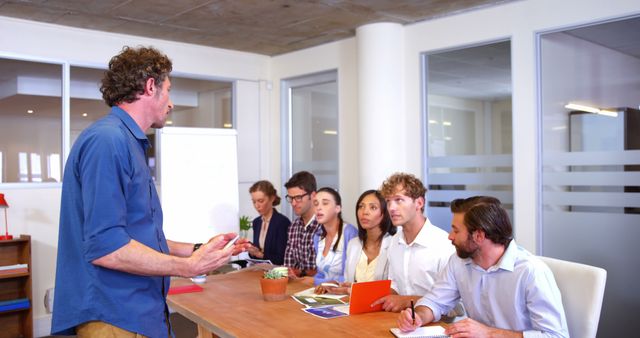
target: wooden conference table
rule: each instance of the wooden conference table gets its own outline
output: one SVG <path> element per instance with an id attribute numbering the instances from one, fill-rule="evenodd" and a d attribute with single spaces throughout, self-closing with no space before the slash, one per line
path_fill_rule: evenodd
<path id="1" fill-rule="evenodd" d="M 207 283 L 202 284 L 203 292 L 186 293 L 168 296 L 167 302 L 171 308 L 197 324 L 199 337 L 288 337 L 393 337 L 389 329 L 396 326 L 397 313 L 376 312 L 329 319 L 322 319 L 302 311 L 303 305 L 289 297 L 285 300 L 277 302 L 267 302 L 263 300 L 259 280 L 264 272 L 248 269 L 222 275 L 207 276 Z M 289 281 L 287 292 L 288 296 L 312 286 L 301 281 Z M 188 279 L 173 279 L 170 286 L 187 285 L 193 283 Z"/>

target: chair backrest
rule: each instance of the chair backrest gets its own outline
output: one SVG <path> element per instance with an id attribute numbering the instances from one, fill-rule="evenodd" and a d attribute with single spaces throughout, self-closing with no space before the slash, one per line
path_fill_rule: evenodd
<path id="1" fill-rule="evenodd" d="M 607 273 L 605 269 L 582 264 L 546 257 L 538 256 L 552 271 L 561 294 L 567 322 L 570 337 L 585 338 L 596 337 L 603 298 Z"/>

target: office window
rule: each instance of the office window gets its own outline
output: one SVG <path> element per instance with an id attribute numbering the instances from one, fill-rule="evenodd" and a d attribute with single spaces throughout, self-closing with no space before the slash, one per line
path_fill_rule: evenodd
<path id="1" fill-rule="evenodd" d="M 171 98 L 175 108 L 167 119 L 166 126 L 210 128 L 233 128 L 232 101 L 232 82 L 209 80 L 172 76 Z M 104 102 L 100 90 L 101 80 L 103 76 L 104 70 L 72 66 L 70 71 L 71 87 L 70 122 L 71 143 L 73 144 L 81 132 L 92 123 L 107 114 L 110 109 Z M 155 148 L 155 130 L 151 129 L 145 131 L 152 145 L 148 153 L 148 162 L 154 177 L 156 171 Z"/>
<path id="2" fill-rule="evenodd" d="M 59 182 L 59 177 L 49 176 L 48 173 L 59 171 L 62 165 L 60 161 L 52 162 L 46 160 L 51 154 L 61 154 L 62 139 L 62 65 L 2 58 L 0 58 L 0 151 L 3 155 L 2 167 L 2 183 Z"/>
<path id="3" fill-rule="evenodd" d="M 58 182 L 60 182 L 62 178 L 61 169 L 59 165 L 55 165 L 58 163 L 61 163 L 61 158 L 59 154 L 52 154 L 48 156 L 47 161 L 48 165 L 47 166 L 48 171 L 47 175 L 51 178 Z"/>
<path id="4" fill-rule="evenodd" d="M 234 119 L 232 113 L 232 82 L 197 79 L 173 76 L 171 78 L 172 83 L 171 98 L 175 107 L 170 117 L 167 122 L 167 126 L 210 128 L 234 128 Z"/>
<path id="5" fill-rule="evenodd" d="M 510 41 L 490 44 L 424 55 L 426 109 L 425 127 L 426 155 L 425 176 L 429 191 L 427 195 L 427 213 L 433 224 L 449 231 L 451 222 L 450 203 L 453 199 L 481 195 L 487 195 L 499 198 L 511 215 L 513 207 L 512 158 L 512 131 Z"/>
<path id="6" fill-rule="evenodd" d="M 640 308 L 640 293 L 632 292 L 640 276 L 637 267 L 637 244 L 635 239 L 640 237 L 640 119 L 638 88 L 640 84 L 640 35 L 630 33 L 640 31 L 640 17 L 544 34 L 540 36 L 540 96 L 542 139 L 542 204 L 541 251 L 543 255 L 602 267 L 608 271 L 606 286 L 598 336 L 624 336 L 640 330 L 640 325 L 628 308 Z"/>
<path id="7" fill-rule="evenodd" d="M 104 70 L 72 66 L 70 66 L 70 143 L 73 145 L 82 131 L 91 124 L 109 113 L 109 107 L 104 103 L 100 89 L 100 83 L 103 76 Z"/>
<path id="8" fill-rule="evenodd" d="M 338 113 L 338 96 L 337 71 L 332 71 L 323 73 L 283 80 L 282 85 L 282 96 L 283 150 L 282 181 L 286 182 L 293 173 L 304 170 L 311 172 L 315 175 L 318 187 L 329 186 L 337 189 L 339 185 L 338 169 L 339 165 L 338 140 L 339 136 Z"/>

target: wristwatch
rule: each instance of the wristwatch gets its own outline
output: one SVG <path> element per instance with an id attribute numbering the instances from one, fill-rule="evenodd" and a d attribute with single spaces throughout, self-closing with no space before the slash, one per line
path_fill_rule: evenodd
<path id="1" fill-rule="evenodd" d="M 204 244 L 202 243 L 198 243 L 194 244 L 193 248 L 193 252 L 194 252 L 198 249 Z"/>

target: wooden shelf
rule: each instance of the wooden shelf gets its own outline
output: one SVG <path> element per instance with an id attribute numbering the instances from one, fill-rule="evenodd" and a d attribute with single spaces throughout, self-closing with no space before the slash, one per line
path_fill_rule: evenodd
<path id="1" fill-rule="evenodd" d="M 3 275 L 0 275 L 0 280 L 5 279 L 14 278 L 25 277 L 29 277 L 31 273 L 27 272 L 25 273 L 15 273 Z"/>
<path id="2" fill-rule="evenodd" d="M 20 264 L 27 264 L 28 268 L 28 272 L 17 272 L 4 275 L 0 275 L 0 301 L 4 301 L 22 298 L 28 299 L 30 304 L 28 308 L 4 311 L 0 312 L 0 336 L 5 337 L 33 337 L 33 320 L 32 279 L 31 272 L 32 267 L 31 262 L 31 238 L 27 235 L 19 235 L 21 236 L 10 240 L 0 240 L 0 266 Z"/>

